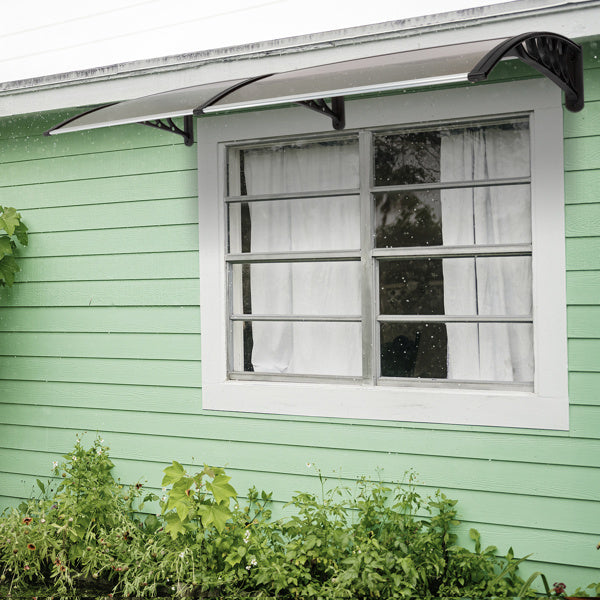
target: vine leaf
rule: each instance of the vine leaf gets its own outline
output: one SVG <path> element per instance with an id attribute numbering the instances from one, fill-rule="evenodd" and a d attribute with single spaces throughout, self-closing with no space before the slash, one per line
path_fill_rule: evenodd
<path id="1" fill-rule="evenodd" d="M 21 216 L 14 208 L 0 206 L 0 248 L 0 287 L 8 286 L 12 286 L 14 282 L 14 275 L 21 270 L 13 256 L 17 246 L 15 238 L 23 245 L 27 245 L 28 241 L 27 232 L 27 228 L 21 221 Z"/>
<path id="2" fill-rule="evenodd" d="M 0 239 L 0 259 L 4 258 L 5 256 L 13 254 L 13 246 L 10 239 L 6 236 L 2 236 Z"/>
<path id="3" fill-rule="evenodd" d="M 176 513 L 167 513 L 164 518 L 168 522 L 165 528 L 165 532 L 169 533 L 173 540 L 176 539 L 179 533 L 184 534 L 185 532 L 185 527 L 180 519 Z"/>
<path id="4" fill-rule="evenodd" d="M 215 476 L 214 480 L 205 484 L 207 489 L 211 491 L 217 503 L 221 503 L 225 501 L 229 504 L 229 499 L 236 496 L 236 490 L 228 483 L 231 478 L 225 475 L 220 474 Z"/>
<path id="5" fill-rule="evenodd" d="M 185 470 L 181 464 L 174 460 L 172 466 L 165 468 L 164 471 L 165 475 L 162 482 L 163 487 L 176 482 L 180 479 L 185 476 Z"/>
<path id="6" fill-rule="evenodd" d="M 202 524 L 206 529 L 210 524 L 214 525 L 218 532 L 221 533 L 225 526 L 226 522 L 231 516 L 231 512 L 226 506 L 218 504 L 214 504 L 210 505 L 201 505 L 197 507 L 198 512 L 201 516 Z"/>
<path id="7" fill-rule="evenodd" d="M 2 215 L 0 218 L 0 226 L 11 236 L 15 233 L 15 229 L 19 226 L 21 217 L 19 213 L 12 207 L 5 207 L 2 211 Z"/>

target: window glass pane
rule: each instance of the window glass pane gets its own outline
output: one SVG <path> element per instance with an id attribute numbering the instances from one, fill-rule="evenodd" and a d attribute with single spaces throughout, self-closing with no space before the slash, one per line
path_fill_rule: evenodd
<path id="1" fill-rule="evenodd" d="M 441 190 L 440 195 L 442 230 L 443 245 L 491 245 L 498 244 L 531 243 L 531 205 L 529 185 L 518 185 Z"/>
<path id="2" fill-rule="evenodd" d="M 380 328 L 381 338 L 380 359 L 381 375 L 385 377 L 405 377 L 443 379 L 461 381 L 485 381 L 533 383 L 533 326 L 528 323 L 382 323 Z"/>
<path id="3" fill-rule="evenodd" d="M 533 382 L 533 327 L 531 323 L 447 323 L 448 360 L 448 379 L 461 380 L 529 383 Z"/>
<path id="4" fill-rule="evenodd" d="M 378 186 L 401 185 L 429 183 L 440 181 L 440 152 L 441 140 L 439 131 L 404 131 L 400 133 L 377 135 L 373 136 L 374 184 Z"/>
<path id="5" fill-rule="evenodd" d="M 245 203 L 232 203 L 228 204 L 229 220 L 229 249 L 230 253 L 251 252 L 274 252 L 340 250 L 354 250 L 360 248 L 360 208 L 358 196 L 338 196 L 325 198 L 310 198 L 276 201 L 260 201 Z"/>
<path id="6" fill-rule="evenodd" d="M 445 128 L 440 131 L 440 178 L 441 182 L 480 180 L 519 177 L 528 177 L 530 173 L 529 126 L 527 118 L 523 118 L 498 124 L 478 125 L 465 127 Z"/>
<path id="7" fill-rule="evenodd" d="M 382 323 L 380 329 L 380 347 L 381 375 L 385 377 L 408 377 L 445 379 L 447 375 L 447 349 L 446 328 L 444 323 Z"/>
<path id="8" fill-rule="evenodd" d="M 232 266 L 234 304 L 233 309 L 235 314 L 286 315 L 330 315 L 361 316 L 360 287 L 360 263 L 356 261 L 318 262 L 238 264 Z"/>
<path id="9" fill-rule="evenodd" d="M 362 365 L 361 323 L 337 322 L 292 322 L 260 321 L 244 322 L 236 321 L 233 325 L 233 358 L 235 371 L 280 374 L 345 376 L 361 377 Z"/>
<path id="10" fill-rule="evenodd" d="M 442 245 L 441 206 L 439 190 L 422 190 L 424 191 L 395 192 L 375 194 L 375 242 L 377 248 Z"/>
<path id="11" fill-rule="evenodd" d="M 393 260 L 379 261 L 379 308 L 380 314 L 404 314 L 439 315 L 444 314 L 444 285 L 442 263 L 441 259 L 410 259 L 406 260 Z"/>
<path id="12" fill-rule="evenodd" d="M 374 169 L 374 186 L 408 185 L 439 182 L 451 182 L 528 176 L 530 172 L 529 163 L 529 135 L 527 118 L 491 124 L 442 127 L 438 130 L 406 131 L 375 135 L 373 139 Z"/>
<path id="13" fill-rule="evenodd" d="M 357 188 L 359 186 L 358 147 L 356 138 L 345 138 L 334 140 L 275 144 L 261 147 L 231 150 L 229 157 L 229 195 L 254 195 Z"/>
<path id="14" fill-rule="evenodd" d="M 531 256 L 428 258 L 379 261 L 379 306 L 380 314 L 473 316 L 477 315 L 518 316 L 527 316 L 531 314 L 532 283 Z"/>
<path id="15" fill-rule="evenodd" d="M 394 247 L 476 245 L 531 243 L 531 206 L 529 185 L 504 186 L 392 192 L 374 194 L 375 208 L 375 242 L 377 248 Z"/>

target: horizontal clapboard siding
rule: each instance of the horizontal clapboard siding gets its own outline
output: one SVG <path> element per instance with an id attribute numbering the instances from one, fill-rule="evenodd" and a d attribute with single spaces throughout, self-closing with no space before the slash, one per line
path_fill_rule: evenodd
<path id="1" fill-rule="evenodd" d="M 589 52 L 587 56 L 585 79 L 586 106 L 580 113 L 565 113 L 564 128 L 566 226 L 568 327 L 569 343 L 569 383 L 572 421 L 571 436 L 579 441 L 585 434 L 598 436 L 599 414 L 600 408 L 600 255 L 600 71 L 597 53 Z M 592 420 L 587 425 L 581 420 L 585 414 Z M 587 485 L 583 479 L 582 485 Z"/>
<path id="2" fill-rule="evenodd" d="M 598 495 L 600 480 L 600 282 L 600 64 L 586 48 L 586 108 L 579 114 L 565 113 L 565 181 L 570 410 L 570 431 L 563 432 L 224 413 L 202 411 L 198 261 L 196 152 L 168 134 L 133 125 L 47 138 L 39 135 L 69 113 L 20 116 L 0 121 L 2 176 L 0 183 L 0 204 L 17 206 L 31 229 L 30 246 L 21 253 L 23 270 L 15 287 L 1 296 L 0 316 L 0 505 L 11 505 L 30 494 L 37 478 L 48 479 L 51 463 L 71 448 L 77 432 L 100 433 L 110 446 L 121 479 L 130 483 L 146 477 L 149 487 L 158 488 L 162 470 L 173 458 L 187 463 L 224 465 L 241 494 L 252 485 L 274 491 L 277 510 L 299 489 L 319 491 L 314 464 L 334 483 L 351 485 L 354 477 L 382 475 L 385 480 L 402 480 L 409 469 L 418 472 L 418 489 L 427 495 L 439 487 L 458 500 L 464 526 L 480 529 L 484 543 L 534 556 L 525 571 L 540 570 L 573 586 L 597 579 Z M 528 71 L 506 64 L 500 78 L 526 76 Z"/>

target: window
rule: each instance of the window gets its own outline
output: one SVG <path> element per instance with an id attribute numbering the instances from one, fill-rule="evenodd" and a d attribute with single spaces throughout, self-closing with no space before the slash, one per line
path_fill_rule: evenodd
<path id="1" fill-rule="evenodd" d="M 458 123 L 380 132 L 366 131 L 346 138 L 283 142 L 228 148 L 229 193 L 227 197 L 230 328 L 230 378 L 251 372 L 257 378 L 294 376 L 360 379 L 377 384 L 446 382 L 456 385 L 475 381 L 498 387 L 510 384 L 531 390 L 533 378 L 529 116 L 478 123 Z M 360 173 L 370 173 L 366 186 L 360 180 Z"/>
<path id="2" fill-rule="evenodd" d="M 542 81 L 525 83 L 510 97 L 511 84 L 390 97 L 348 103 L 355 117 L 344 132 L 319 131 L 298 108 L 209 119 L 203 139 L 214 139 L 200 156 L 201 289 L 221 290 L 218 295 L 203 293 L 203 407 L 214 409 L 398 420 L 553 428 L 567 427 L 562 173 L 559 100 Z M 229 142 L 217 125 L 227 121 L 227 135 L 235 130 L 235 139 Z M 442 104 L 432 111 L 427 102 L 434 99 Z"/>

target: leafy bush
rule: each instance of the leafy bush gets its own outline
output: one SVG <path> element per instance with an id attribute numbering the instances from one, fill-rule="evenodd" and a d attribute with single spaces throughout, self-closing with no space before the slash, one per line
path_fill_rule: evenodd
<path id="1" fill-rule="evenodd" d="M 41 481 L 36 480 L 43 497 L 21 504 L 19 508 L 5 512 L 0 522 L 0 582 L 9 581 L 11 586 L 17 588 L 28 583 L 47 581 L 62 593 L 72 589 L 76 582 L 103 577 L 108 581 L 116 580 L 112 567 L 122 547 L 133 537 L 140 537 L 139 527 L 134 516 L 134 504 L 141 494 L 141 483 L 126 489 L 113 479 L 111 472 L 114 466 L 108 455 L 108 447 L 102 445 L 103 440 L 97 438 L 89 449 L 85 449 L 78 438 L 73 451 L 65 456 L 63 464 L 54 463 L 53 471 L 60 481 L 54 490 L 47 488 Z M 143 509 L 143 503 L 139 503 L 137 510 Z"/>
<path id="2" fill-rule="evenodd" d="M 4 207 L 0 206 L 0 287 L 8 286 L 12 286 L 14 282 L 14 275 L 21 270 L 15 258 L 15 252 L 17 248 L 17 241 L 24 246 L 28 244 L 27 228 L 21 220 L 21 216 L 13 207 Z"/>
<path id="3" fill-rule="evenodd" d="M 322 496 L 299 492 L 288 505 L 291 516 L 272 521 L 268 506 L 272 495 L 250 489 L 244 507 L 237 503 L 237 494 L 222 468 L 205 467 L 191 476 L 177 461 L 164 470 L 164 498 L 142 493 L 142 483 L 123 488 L 112 476 L 113 465 L 103 441 L 97 438 L 88 450 L 78 441 L 63 463 L 53 465 L 59 485 L 52 489 L 37 481 L 43 496 L 4 513 L 0 521 L 0 582 L 8 591 L 25 589 L 28 585 L 45 584 L 54 592 L 67 593 L 81 587 L 126 596 L 148 597 L 171 595 L 179 597 L 324 598 L 406 598 L 518 596 L 534 595 L 516 573 L 520 562 L 511 551 L 499 558 L 495 547 L 481 548 L 478 532 L 471 530 L 474 551 L 456 545 L 456 503 L 439 492 L 432 498 L 420 498 L 412 484 L 390 486 L 361 480 L 356 491 L 340 487 L 327 491 L 321 477 Z M 143 516 L 144 503 L 150 501 L 157 513 Z"/>

